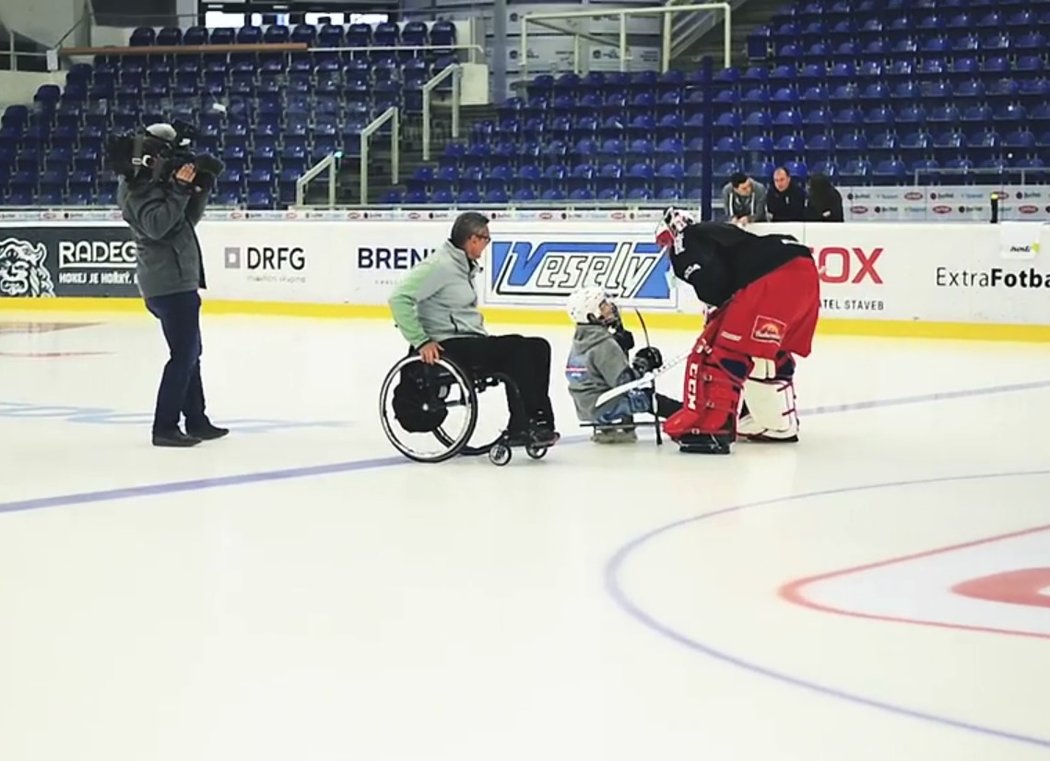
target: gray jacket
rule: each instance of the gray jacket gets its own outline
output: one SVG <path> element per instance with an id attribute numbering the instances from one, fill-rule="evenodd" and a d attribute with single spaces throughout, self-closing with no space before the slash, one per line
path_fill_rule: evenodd
<path id="1" fill-rule="evenodd" d="M 179 190 L 175 187 L 142 182 L 128 182 L 122 177 L 118 182 L 117 199 L 124 220 L 130 227 L 138 250 L 136 271 L 139 291 L 146 298 L 206 288 L 201 248 L 194 229 L 201 218 L 208 198 L 207 191 L 196 193 Z"/>
<path id="2" fill-rule="evenodd" d="M 478 266 L 447 239 L 434 253 L 413 267 L 388 300 L 395 322 L 406 341 L 416 349 L 431 341 L 440 342 L 449 338 L 488 335 L 478 304 L 475 282 Z"/>
<path id="3" fill-rule="evenodd" d="M 626 354 L 606 327 L 599 325 L 577 325 L 565 371 L 570 393 L 580 422 L 593 422 L 600 413 L 595 404 L 598 397 L 607 390 L 637 377 L 628 363 Z M 615 399 L 602 407 L 615 405 Z"/>
<path id="4" fill-rule="evenodd" d="M 731 183 L 726 183 L 722 190 L 723 204 L 726 220 L 730 221 L 738 216 L 748 215 L 750 222 L 760 222 L 767 221 L 766 201 L 767 191 L 764 185 L 752 179 L 753 190 L 749 196 L 739 196 L 734 191 Z"/>

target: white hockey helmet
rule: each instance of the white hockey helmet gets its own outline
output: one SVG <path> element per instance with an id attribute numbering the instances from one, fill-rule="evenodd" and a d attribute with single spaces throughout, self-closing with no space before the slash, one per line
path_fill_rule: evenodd
<path id="1" fill-rule="evenodd" d="M 581 287 L 570 294 L 567 303 L 567 311 L 571 319 L 578 324 L 609 324 L 615 317 L 616 311 L 614 299 L 602 288 L 596 286 L 592 287 Z M 603 303 L 608 303 L 613 309 L 613 317 L 608 317 L 603 316 L 601 307 Z"/>

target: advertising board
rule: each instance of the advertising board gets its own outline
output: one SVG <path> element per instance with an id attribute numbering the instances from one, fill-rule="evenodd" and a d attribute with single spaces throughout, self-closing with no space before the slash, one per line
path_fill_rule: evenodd
<path id="1" fill-rule="evenodd" d="M 599 286 L 616 295 L 623 306 L 670 310 L 677 307 L 677 289 L 672 284 L 669 263 L 653 240 L 652 224 L 610 224 L 579 222 L 562 222 L 540 225 L 509 222 L 491 226 L 492 242 L 486 258 L 485 299 L 486 304 L 561 309 L 572 291 L 580 287 Z"/>
<path id="2" fill-rule="evenodd" d="M 133 297 L 138 295 L 135 273 L 136 247 L 126 226 L 107 224 L 45 224 L 23 225 L 4 224 L 0 231 L 0 297 Z"/>
<path id="3" fill-rule="evenodd" d="M 335 223 L 298 224 L 273 221 L 255 221 L 248 223 L 234 223 L 202 221 L 196 230 L 203 250 L 208 287 L 207 297 L 243 301 L 262 301 L 336 303 L 347 303 L 353 276 L 353 265 L 344 244 L 348 225 Z"/>
<path id="4" fill-rule="evenodd" d="M 981 324 L 1050 325 L 1050 225 L 1028 222 L 941 224 L 899 222 L 879 224 L 762 224 L 752 228 L 755 233 L 788 232 L 810 248 L 821 271 L 822 321 L 845 320 Z M 396 285 L 447 238 L 452 221 L 447 215 L 421 215 L 412 221 L 382 213 L 379 218 L 204 220 L 198 226 L 208 283 L 205 300 L 349 305 L 367 307 L 384 306 Z M 703 307 L 687 285 L 669 279 L 669 264 L 653 244 L 653 220 L 647 215 L 604 213 L 604 218 L 552 214 L 519 218 L 506 213 L 492 214 L 491 243 L 481 260 L 479 299 L 483 305 L 523 310 L 562 311 L 569 292 L 583 285 L 598 285 L 617 295 L 624 306 L 655 312 L 701 315 Z M 138 297 L 134 274 L 135 249 L 123 224 L 100 221 L 75 224 L 67 220 L 0 223 L 0 294 L 4 297 L 109 296 Z"/>
<path id="5" fill-rule="evenodd" d="M 843 319 L 1030 324 L 1050 324 L 1050 266 L 1044 249 L 1050 237 L 1050 226 L 1017 223 L 1009 225 L 934 225 L 901 223 L 877 225 L 769 225 L 769 231 L 789 232 L 811 248 L 821 273 L 822 319 Z"/>

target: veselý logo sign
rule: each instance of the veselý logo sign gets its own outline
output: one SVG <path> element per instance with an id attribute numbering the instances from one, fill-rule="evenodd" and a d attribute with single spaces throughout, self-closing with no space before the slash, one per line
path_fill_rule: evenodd
<path id="1" fill-rule="evenodd" d="M 656 243 L 602 239 L 597 237 L 593 240 L 540 241 L 514 240 L 494 241 L 492 245 L 492 265 L 489 283 L 494 296 L 510 301 L 516 296 L 525 301 L 535 301 L 537 297 L 552 297 L 561 306 L 563 299 L 577 288 L 589 286 L 602 287 L 625 302 L 664 306 L 671 306 L 675 297 L 667 276 L 669 262 Z"/>

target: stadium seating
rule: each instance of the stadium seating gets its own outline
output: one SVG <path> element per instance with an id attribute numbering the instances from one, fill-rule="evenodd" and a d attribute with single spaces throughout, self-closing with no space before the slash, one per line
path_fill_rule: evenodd
<path id="1" fill-rule="evenodd" d="M 821 0 L 791 4 L 747 40 L 751 65 L 717 71 L 712 136 L 713 173 L 705 178 L 700 161 L 704 129 L 698 73 L 683 71 L 538 75 L 519 94 L 498 104 L 498 119 L 473 124 L 468 139 L 447 145 L 435 166 L 422 166 L 384 203 L 660 200 L 699 196 L 704 181 L 719 189 L 733 171 L 742 170 L 765 182 L 781 163 L 800 177 L 823 171 L 844 185 L 913 183 L 918 170 L 920 183 L 1015 182 L 1046 183 L 1050 156 L 1050 5 L 1036 0 Z M 0 192 L 5 203 L 112 201 L 113 182 L 98 173 L 104 133 L 158 118 L 187 118 L 200 123 L 203 144 L 223 157 L 229 169 L 219 189 L 219 201 L 266 207 L 291 200 L 297 175 L 330 150 L 357 151 L 359 129 L 389 105 L 418 111 L 421 84 L 457 58 L 441 46 L 455 44 L 452 24 L 402 24 L 136 30 L 133 46 L 299 41 L 324 48 L 430 44 L 428 51 L 115 57 L 72 68 L 65 89 L 41 87 L 32 107 L 8 107 L 0 127 Z"/>
<path id="2" fill-rule="evenodd" d="M 132 129 L 151 121 L 182 119 L 200 126 L 199 146 L 222 157 L 228 169 L 217 189 L 217 203 L 269 208 L 294 200 L 295 180 L 310 165 L 336 149 L 355 156 L 360 150 L 359 131 L 390 106 L 421 112 L 421 85 L 455 61 L 455 28 L 450 22 L 399 24 L 310 25 L 231 28 L 135 29 L 129 43 L 135 47 L 299 41 L 321 48 L 426 46 L 426 50 L 326 51 L 279 53 L 223 53 L 123 56 L 96 56 L 94 63 L 72 65 L 63 89 L 51 84 L 40 87 L 31 106 L 8 106 L 0 121 L 0 201 L 6 205 L 113 204 L 116 179 L 103 169 L 105 136 L 111 132 Z"/>
<path id="3" fill-rule="evenodd" d="M 797 177 L 823 171 L 844 185 L 905 184 L 938 182 L 953 184 L 1020 182 L 1045 183 L 1050 152 L 1050 60 L 1047 56 L 1050 8 L 1046 2 L 997 0 L 866 0 L 858 3 L 826 1 L 792 4 L 748 40 L 753 67 L 724 69 L 716 74 L 714 121 L 712 125 L 713 187 L 720 188 L 737 169 L 768 183 L 776 165 L 785 165 Z M 438 172 L 421 171 L 409 181 L 406 200 L 487 195 L 517 199 L 638 200 L 699 197 L 703 180 L 701 163 L 703 117 L 695 72 L 535 76 L 524 95 L 501 103 L 498 121 L 476 124 L 468 142 L 447 146 Z"/>

